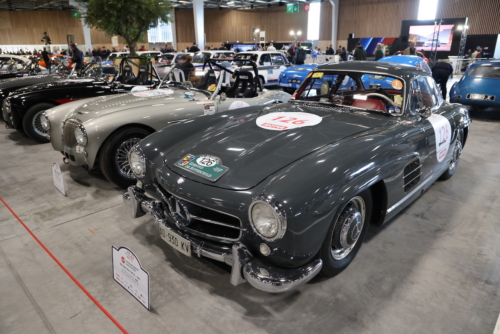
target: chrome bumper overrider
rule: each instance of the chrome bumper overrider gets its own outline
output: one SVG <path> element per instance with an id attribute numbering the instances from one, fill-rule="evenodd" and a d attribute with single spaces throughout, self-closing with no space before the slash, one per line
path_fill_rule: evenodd
<path id="1" fill-rule="evenodd" d="M 213 246 L 179 230 L 175 225 L 169 223 L 162 207 L 161 202 L 147 196 L 144 191 L 136 186 L 132 186 L 123 195 L 124 203 L 131 208 L 132 217 L 137 218 L 149 212 L 154 219 L 155 223 L 160 224 L 175 233 L 180 235 L 191 242 L 192 251 L 200 257 L 207 257 L 227 264 L 232 266 L 230 282 L 236 286 L 246 281 L 256 288 L 260 290 L 272 293 L 279 293 L 292 290 L 306 283 L 318 274 L 322 267 L 322 261 L 318 259 L 303 267 L 291 269 L 283 269 L 267 265 L 252 255 L 247 248 L 242 243 L 238 242 L 229 247 L 223 247 Z"/>

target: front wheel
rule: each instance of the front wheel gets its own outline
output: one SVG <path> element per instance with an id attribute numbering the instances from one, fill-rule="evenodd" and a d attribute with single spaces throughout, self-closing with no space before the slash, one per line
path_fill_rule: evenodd
<path id="1" fill-rule="evenodd" d="M 458 165 L 462 151 L 463 147 L 463 131 L 461 128 L 458 133 L 456 141 L 453 149 L 453 153 L 452 160 L 447 170 L 441 175 L 439 179 L 442 180 L 447 180 L 451 178 L 454 174 Z"/>
<path id="2" fill-rule="evenodd" d="M 104 144 L 100 151 L 99 160 L 100 168 L 105 177 L 111 182 L 124 189 L 136 183 L 136 178 L 130 167 L 128 160 L 128 155 L 131 148 L 141 140 L 150 134 L 150 131 L 140 128 L 126 128 L 110 136 Z"/>
<path id="3" fill-rule="evenodd" d="M 30 107 L 24 116 L 22 121 L 24 132 L 31 138 L 41 143 L 46 143 L 50 140 L 46 137 L 47 131 L 43 129 L 41 121 L 43 112 L 49 109 L 54 107 L 54 105 L 49 103 L 40 103 Z"/>
<path id="4" fill-rule="evenodd" d="M 324 241 L 320 250 L 319 255 L 323 262 L 321 274 L 324 276 L 332 277 L 342 272 L 353 260 L 360 248 L 369 226 L 372 212 L 372 197 L 371 190 L 367 189 L 350 199 L 344 207 L 337 219 L 331 226 Z"/>

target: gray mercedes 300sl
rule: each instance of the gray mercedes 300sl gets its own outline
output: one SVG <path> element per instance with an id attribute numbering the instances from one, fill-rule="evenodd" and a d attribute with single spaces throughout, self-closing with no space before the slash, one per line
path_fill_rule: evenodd
<path id="1" fill-rule="evenodd" d="M 414 67 L 399 64 L 368 62 L 346 62 L 341 64 L 320 66 L 310 73 L 289 103 L 266 107 L 255 107 L 198 118 L 163 129 L 138 143 L 130 153 L 129 162 L 138 179 L 137 185 L 129 187 L 123 199 L 131 208 L 133 218 L 149 212 L 158 226 L 158 232 L 168 245 L 186 255 L 212 258 L 232 266 L 230 282 L 235 285 L 246 281 L 258 289 L 270 292 L 288 291 L 305 283 L 318 274 L 333 276 L 343 271 L 353 260 L 361 246 L 369 225 L 381 225 L 389 220 L 418 197 L 438 179 L 447 180 L 454 174 L 469 131 L 470 120 L 467 110 L 458 104 L 451 104 L 443 100 L 432 78 L 425 72 Z M 383 88 L 377 83 L 364 84 L 371 77 L 382 78 L 391 85 Z M 353 81 L 355 85 L 341 85 Z"/>

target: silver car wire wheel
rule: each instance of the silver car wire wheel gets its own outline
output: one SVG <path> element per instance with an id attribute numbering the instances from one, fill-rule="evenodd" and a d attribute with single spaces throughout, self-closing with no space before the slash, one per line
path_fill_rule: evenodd
<path id="1" fill-rule="evenodd" d="M 348 256 L 358 242 L 363 229 L 366 213 L 366 206 L 362 197 L 356 196 L 350 200 L 344 208 L 337 222 L 340 226 L 340 232 L 333 235 L 331 254 L 335 260 L 341 260 Z"/>
<path id="2" fill-rule="evenodd" d="M 40 111 L 33 117 L 32 122 L 32 126 L 34 130 L 37 134 L 41 136 L 45 136 L 47 133 L 47 131 L 43 129 L 41 122 L 41 119 L 42 115 L 45 111 L 46 110 L 41 110 L 43 111 Z"/>
<path id="3" fill-rule="evenodd" d="M 141 140 L 140 138 L 131 138 L 121 143 L 116 152 L 115 157 L 115 162 L 118 169 L 119 174 L 124 177 L 128 179 L 135 179 L 134 173 L 133 173 L 129 164 L 128 157 L 131 148 Z"/>
<path id="4" fill-rule="evenodd" d="M 454 171 L 457 167 L 462 151 L 462 142 L 461 133 L 459 132 L 456 140 L 453 152 L 452 161 L 449 167 L 449 171 L 453 173 Z"/>

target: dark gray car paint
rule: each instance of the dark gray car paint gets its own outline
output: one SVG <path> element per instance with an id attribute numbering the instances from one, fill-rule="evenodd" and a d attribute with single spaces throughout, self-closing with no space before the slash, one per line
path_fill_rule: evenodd
<path id="1" fill-rule="evenodd" d="M 287 231 L 282 239 L 267 243 L 274 251 L 267 257 L 260 256 L 262 260 L 279 267 L 297 267 L 308 263 L 317 255 L 328 229 L 348 200 L 365 189 L 372 187 L 375 204 L 373 225 L 388 221 L 432 184 L 450 165 L 452 148 L 442 162 L 437 162 L 429 120 L 406 111 L 403 117 L 314 103 L 294 102 L 289 104 L 265 108 L 255 107 L 194 119 L 168 127 L 168 131 L 161 130 L 140 142 L 137 147 L 146 156 L 147 172 L 142 181 L 148 194 L 160 199 L 153 184 L 157 182 L 170 193 L 194 203 L 239 217 L 245 229 L 240 240 L 254 255 L 259 256 L 258 246 L 263 240 L 253 232 L 248 217 L 248 209 L 253 199 L 260 195 L 273 198 L 284 206 L 287 219 Z M 315 127 L 279 132 L 256 128 L 255 118 L 266 113 L 278 111 L 297 111 L 297 107 L 325 118 Z M 216 182 L 207 181 L 171 165 L 187 154 L 211 154 L 218 157 L 231 169 Z M 449 119 L 452 131 L 451 148 L 455 143 L 458 129 L 467 128 L 470 123 L 467 111 L 459 105 L 444 103 L 433 111 Z M 403 185 L 403 168 L 418 158 L 422 165 L 422 176 L 419 184 L 406 194 Z M 413 77 L 424 74 L 420 71 L 388 65 L 386 72 L 396 72 L 407 82 Z M 241 151 L 228 150 L 236 145 L 245 150 Z M 338 66 L 326 65 L 323 70 Z M 346 71 L 354 65 L 345 64 Z M 283 139 L 285 133 L 289 135 L 290 140 Z"/>

